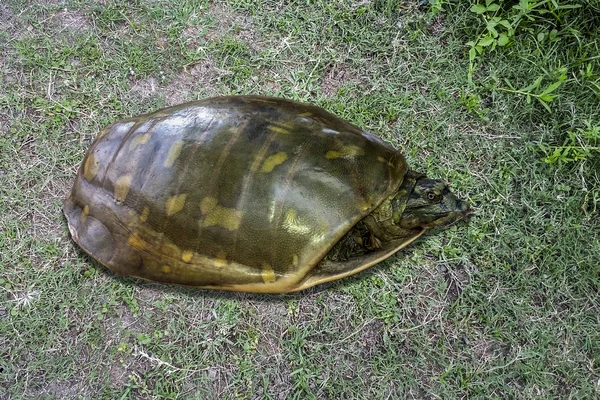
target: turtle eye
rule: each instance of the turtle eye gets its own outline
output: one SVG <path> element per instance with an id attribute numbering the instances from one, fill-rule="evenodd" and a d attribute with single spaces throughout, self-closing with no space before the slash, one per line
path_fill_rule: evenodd
<path id="1" fill-rule="evenodd" d="M 439 197 L 432 191 L 431 191 L 426 194 L 426 198 L 431 201 L 433 201 L 437 199 Z"/>

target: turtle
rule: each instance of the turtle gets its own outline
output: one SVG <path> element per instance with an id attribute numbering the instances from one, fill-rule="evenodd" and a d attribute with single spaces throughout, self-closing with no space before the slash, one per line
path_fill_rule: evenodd
<path id="1" fill-rule="evenodd" d="M 402 153 L 375 135 L 317 106 L 287 99 L 259 96 L 222 96 L 176 105 L 113 123 L 100 132 L 90 146 L 78 170 L 73 187 L 66 197 L 63 209 L 72 238 L 92 258 L 119 274 L 157 282 L 221 290 L 268 293 L 294 292 L 357 273 L 389 257 L 411 243 L 429 229 L 462 219 L 470 212 L 468 203 L 456 197 L 442 180 L 436 180 L 410 169 Z"/>

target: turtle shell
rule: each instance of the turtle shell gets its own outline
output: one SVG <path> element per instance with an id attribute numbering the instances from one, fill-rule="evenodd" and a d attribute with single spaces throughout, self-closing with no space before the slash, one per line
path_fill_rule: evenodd
<path id="1" fill-rule="evenodd" d="M 219 289 L 260 292 L 286 292 L 298 290 L 336 277 L 309 278 L 329 250 L 359 221 L 397 190 L 409 168 L 401 154 L 377 137 L 315 106 L 283 99 L 251 96 L 232 96 L 215 98 L 188 103 L 113 123 L 101 132 L 90 147 L 80 167 L 73 187 L 63 205 L 73 239 L 93 258 L 118 273 L 155 281 Z M 356 262 L 347 276 L 380 260 Z"/>

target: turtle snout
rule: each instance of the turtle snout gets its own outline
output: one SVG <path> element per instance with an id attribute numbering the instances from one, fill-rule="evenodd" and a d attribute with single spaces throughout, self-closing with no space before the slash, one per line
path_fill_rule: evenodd
<path id="1" fill-rule="evenodd" d="M 472 212 L 472 210 L 467 202 L 459 199 L 457 199 L 456 208 L 460 213 L 461 214 L 463 219 L 469 219 L 470 216 Z"/>

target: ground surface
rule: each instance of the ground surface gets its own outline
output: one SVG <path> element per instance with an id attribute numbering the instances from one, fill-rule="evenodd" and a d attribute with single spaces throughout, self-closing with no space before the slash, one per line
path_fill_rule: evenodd
<path id="1" fill-rule="evenodd" d="M 502 85 L 506 76 L 526 84 L 543 69 L 535 63 L 518 64 L 498 56 L 474 72 L 475 86 L 467 84 L 468 53 L 462 29 L 470 24 L 468 8 L 438 13 L 412 2 L 372 1 L 289 2 L 233 0 L 227 2 L 189 1 L 118 1 L 50 0 L 33 2 L 10 0 L 0 3 L 0 317 L 0 399 L 133 398 L 483 398 L 592 398 L 600 395 L 600 240 L 598 166 L 593 160 L 564 167 L 542 161 L 541 143 L 560 145 L 565 132 L 588 123 L 598 127 L 598 55 L 579 54 L 586 76 L 570 70 L 567 79 L 581 94 L 566 93 L 551 104 L 553 113 L 510 92 L 483 90 L 491 80 Z M 259 94 L 283 96 L 315 103 L 377 134 L 402 151 L 415 168 L 450 182 L 455 192 L 476 206 L 471 222 L 427 235 L 397 256 L 353 277 L 292 295 L 272 296 L 215 292 L 164 286 L 116 276 L 87 257 L 71 242 L 60 207 L 87 146 L 102 127 L 115 120 L 165 106 L 218 94 Z"/>

